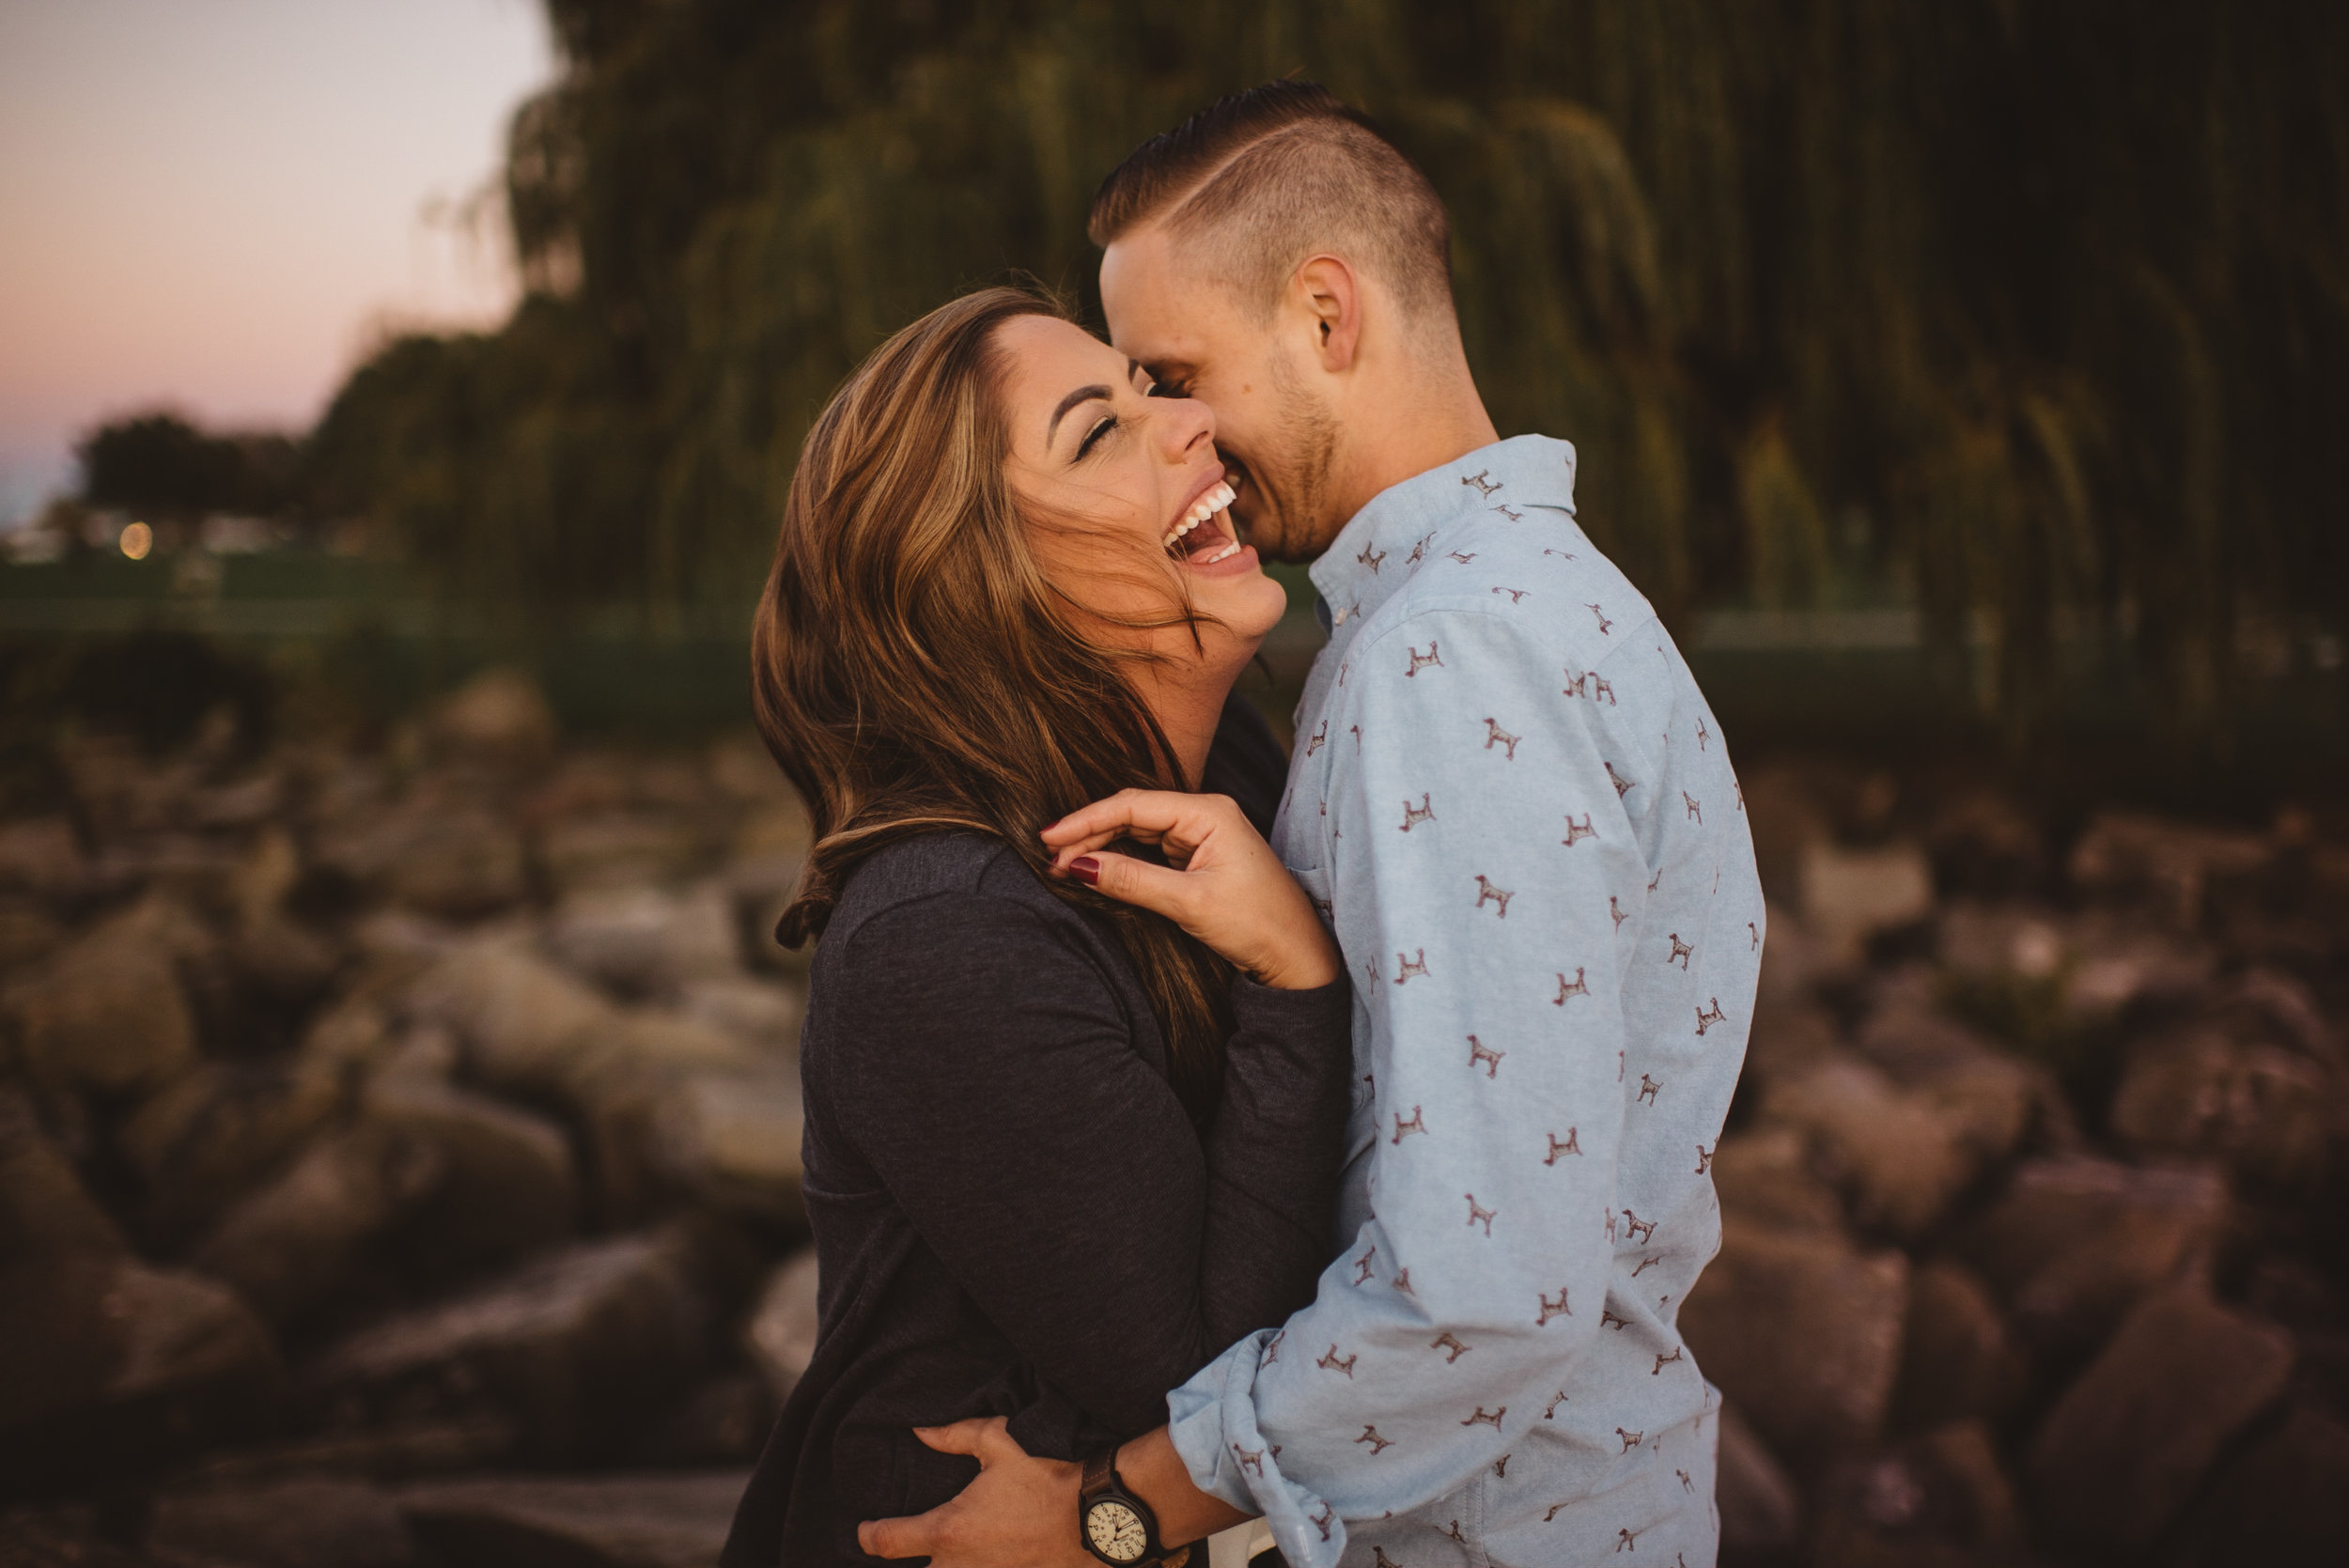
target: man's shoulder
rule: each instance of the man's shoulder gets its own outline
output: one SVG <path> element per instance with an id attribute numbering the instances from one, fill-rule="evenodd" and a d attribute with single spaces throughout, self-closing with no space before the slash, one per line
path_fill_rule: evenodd
<path id="1" fill-rule="evenodd" d="M 1533 506 L 1506 515 L 1497 507 L 1467 512 L 1414 546 L 1418 558 L 1405 563 L 1411 574 L 1398 591 L 1369 618 L 1361 632 L 1366 647 L 1374 641 L 1425 640 L 1455 625 L 1478 637 L 1515 641 L 1580 667 L 1595 665 L 1633 644 L 1656 617 L 1647 600 L 1563 510 Z"/>

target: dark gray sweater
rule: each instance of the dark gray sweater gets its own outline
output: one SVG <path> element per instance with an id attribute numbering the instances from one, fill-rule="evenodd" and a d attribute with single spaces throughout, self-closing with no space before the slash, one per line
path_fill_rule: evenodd
<path id="1" fill-rule="evenodd" d="M 805 1189 L 820 1261 L 821 1330 L 813 1365 L 788 1402 L 739 1509 L 723 1560 L 727 1568 L 872 1562 L 854 1545 L 860 1520 L 925 1511 L 952 1498 L 976 1472 L 975 1461 L 927 1451 L 909 1428 L 1001 1415 L 1026 1450 L 1065 1459 L 1164 1423 L 1165 1394 L 1230 1343 L 1306 1303 L 1327 1258 L 1350 1070 L 1349 993 L 1344 981 L 1316 991 L 1276 991 L 1238 979 L 1222 1095 L 1203 1139 L 1167 1082 L 1165 1044 L 1131 965 L 1108 924 L 1054 897 L 1006 846 L 976 834 L 941 832 L 880 850 L 854 871 L 817 951 L 801 1055 L 806 1102 Z M 1261 766 L 1235 780 L 1228 766 L 1208 777 L 1268 814 Z"/>

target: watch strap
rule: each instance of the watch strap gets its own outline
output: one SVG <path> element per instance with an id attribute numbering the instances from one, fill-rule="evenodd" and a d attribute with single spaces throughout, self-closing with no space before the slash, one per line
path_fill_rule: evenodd
<path id="1" fill-rule="evenodd" d="M 1114 1467 L 1118 1449 L 1114 1443 L 1095 1452 L 1082 1460 L 1078 1510 L 1081 1539 L 1097 1559 L 1085 1530 L 1085 1516 L 1093 1503 L 1103 1497 L 1112 1497 L 1132 1509 L 1143 1523 L 1149 1545 L 1143 1558 L 1128 1568 L 1185 1568 L 1193 1556 L 1191 1545 L 1169 1548 L 1160 1544 L 1156 1514 L 1144 1501 L 1126 1488 Z"/>

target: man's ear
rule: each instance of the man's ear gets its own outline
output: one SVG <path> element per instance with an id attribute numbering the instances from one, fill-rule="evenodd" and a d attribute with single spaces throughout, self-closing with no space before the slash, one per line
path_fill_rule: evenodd
<path id="1" fill-rule="evenodd" d="M 1312 321 L 1315 338 L 1315 349 L 1325 371 L 1338 373 L 1351 368 L 1360 344 L 1362 300 L 1359 281 L 1352 268 L 1341 257 L 1320 254 L 1301 263 L 1292 282 Z"/>

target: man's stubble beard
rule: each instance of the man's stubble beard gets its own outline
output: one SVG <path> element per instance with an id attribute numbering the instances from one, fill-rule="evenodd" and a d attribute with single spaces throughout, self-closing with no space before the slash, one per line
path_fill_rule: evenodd
<path id="1" fill-rule="evenodd" d="M 1346 520 L 1323 518 L 1339 432 L 1336 418 L 1298 376 L 1284 357 L 1275 355 L 1269 365 L 1268 380 L 1283 411 L 1278 420 L 1277 440 L 1280 456 L 1278 464 L 1248 465 L 1265 509 L 1277 522 L 1272 536 L 1257 540 L 1260 552 L 1283 561 L 1310 562 L 1324 551 Z"/>

